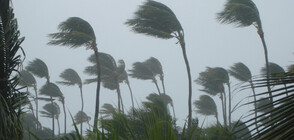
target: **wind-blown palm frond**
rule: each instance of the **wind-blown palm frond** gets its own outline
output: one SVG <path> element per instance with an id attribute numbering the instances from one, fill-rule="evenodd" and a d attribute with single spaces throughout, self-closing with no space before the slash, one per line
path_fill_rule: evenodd
<path id="1" fill-rule="evenodd" d="M 83 124 L 81 123 L 87 122 L 91 120 L 91 116 L 90 118 L 85 112 L 79 111 L 74 117 L 75 123 L 78 124 Z"/>
<path id="2" fill-rule="evenodd" d="M 173 34 L 175 32 L 181 31 L 183 30 L 180 23 L 179 22 L 175 15 L 170 8 L 161 3 L 155 1 L 149 0 L 140 6 L 138 11 L 136 13 L 135 11 L 135 16 L 133 19 L 129 19 L 126 23 L 127 25 L 131 26 L 134 32 L 138 33 L 142 33 L 147 35 L 154 36 L 160 38 L 167 39 L 175 37 Z"/>
<path id="3" fill-rule="evenodd" d="M 130 74 L 129 74 L 131 77 L 143 80 L 152 80 L 156 75 L 157 74 L 153 73 L 151 69 L 143 63 L 141 62 L 135 62 L 134 64 L 133 62 L 133 67 L 130 71 L 129 69 Z"/>
<path id="4" fill-rule="evenodd" d="M 225 7 L 223 11 L 217 14 L 217 19 L 222 23 L 230 24 L 232 23 L 239 27 L 244 27 L 252 25 L 257 26 L 261 25 L 260 17 L 259 16 L 259 12 L 255 4 L 250 0 L 228 0 L 225 5 Z"/>
<path id="5" fill-rule="evenodd" d="M 76 71 L 72 69 L 69 68 L 69 69 L 64 70 L 60 75 L 60 77 L 65 81 L 58 81 L 57 83 L 69 86 L 77 85 L 80 86 L 82 85 L 82 81 L 80 77 Z"/>
<path id="6" fill-rule="evenodd" d="M 49 73 L 47 65 L 40 59 L 36 58 L 35 60 L 28 62 L 30 63 L 26 66 L 26 70 L 29 71 L 36 76 L 40 78 L 44 78 L 49 79 Z"/>
<path id="7" fill-rule="evenodd" d="M 285 76 L 281 78 L 271 78 L 270 85 L 275 86 L 287 84 L 287 86 L 281 87 L 271 91 L 274 96 L 270 97 L 265 97 L 268 93 L 268 91 L 257 94 L 256 97 L 260 97 L 262 98 L 256 101 L 258 103 L 266 101 L 270 103 L 263 103 L 256 109 L 263 112 L 263 113 L 257 116 L 258 121 L 260 124 L 259 126 L 260 132 L 259 134 L 255 132 L 255 128 L 249 129 L 253 136 L 253 139 L 289 139 L 293 138 L 294 134 L 294 129 L 293 125 L 294 119 L 294 93 L 293 95 L 294 89 L 294 84 L 293 86 L 294 77 L 293 73 L 285 73 Z M 262 77 L 257 79 L 253 80 L 253 82 L 256 88 L 262 88 L 267 87 L 267 79 Z M 245 123 L 247 124 L 249 128 L 254 124 L 254 119 L 249 118 Z M 284 95 L 289 94 L 289 97 Z M 270 101 L 272 97 L 273 102 Z M 281 82 L 275 82 L 279 80 Z M 272 119 L 267 119 L 270 117 Z M 254 102 L 251 102 L 252 105 Z"/>
<path id="8" fill-rule="evenodd" d="M 104 119 L 106 117 L 110 117 L 108 116 L 114 115 L 112 114 L 116 112 L 116 109 L 110 104 L 106 103 L 102 105 L 104 106 L 101 107 L 101 111 L 99 112 L 103 115 Z"/>
<path id="9" fill-rule="evenodd" d="M 24 70 L 22 71 L 21 71 L 19 75 L 20 75 L 20 79 L 18 84 L 22 86 L 33 87 L 34 87 L 35 83 L 36 85 L 36 80 L 33 75 L 29 72 L 25 70 Z"/>
<path id="10" fill-rule="evenodd" d="M 41 87 L 39 91 L 40 95 L 43 95 L 55 97 L 61 97 L 63 96 L 61 91 L 57 85 L 53 83 L 46 83 L 45 85 Z"/>
<path id="11" fill-rule="evenodd" d="M 154 58 L 155 57 L 150 57 L 150 58 L 144 61 L 143 63 L 147 65 L 153 73 L 159 74 L 159 75 L 163 74 L 162 66 L 158 59 Z"/>
<path id="12" fill-rule="evenodd" d="M 240 62 L 239 63 L 235 63 L 233 66 L 232 65 L 228 71 L 230 75 L 241 81 L 246 82 L 250 81 L 252 79 L 252 75 L 251 72 L 247 66 Z"/>
<path id="13" fill-rule="evenodd" d="M 76 48 L 82 46 L 86 46 L 91 47 L 89 46 L 93 44 L 91 43 L 96 43 L 96 39 L 94 31 L 91 25 L 86 21 L 78 17 L 70 17 L 65 21 L 59 24 L 58 29 L 61 31 L 57 33 L 53 33 L 48 35 L 51 39 L 48 43 L 50 45 L 57 45 L 68 46 L 71 48 Z"/>
<path id="14" fill-rule="evenodd" d="M 273 77 L 278 78 L 282 78 L 280 77 L 285 76 L 285 71 L 282 67 L 275 63 L 270 62 L 269 65 L 269 75 L 272 79 Z M 261 72 L 263 75 L 266 75 L 267 73 L 266 67 L 262 67 Z"/>
<path id="15" fill-rule="evenodd" d="M 210 96 L 206 95 L 201 95 L 199 100 L 194 101 L 194 104 L 197 109 L 196 112 L 197 112 L 204 115 L 217 115 L 217 109 L 216 105 L 214 101 Z"/>
<path id="16" fill-rule="evenodd" d="M 60 114 L 60 109 L 57 103 L 54 102 L 53 104 L 49 103 L 44 106 L 43 107 L 44 111 L 40 111 L 42 117 L 52 118 L 52 116 L 56 116 L 56 115 Z"/>

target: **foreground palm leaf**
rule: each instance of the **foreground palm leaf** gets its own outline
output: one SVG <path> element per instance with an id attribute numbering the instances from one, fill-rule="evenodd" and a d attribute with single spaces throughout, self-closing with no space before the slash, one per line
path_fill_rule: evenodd
<path id="1" fill-rule="evenodd" d="M 255 102 L 261 103 L 257 110 L 264 112 L 257 116 L 258 121 L 261 125 L 258 126 L 260 131 L 259 135 L 255 130 L 256 128 L 249 129 L 253 136 L 253 139 L 289 139 L 293 138 L 294 134 L 294 129 L 293 125 L 294 119 L 294 93 L 293 95 L 294 89 L 294 83 L 293 85 L 294 78 L 294 74 L 291 72 L 287 72 L 284 77 L 280 78 L 270 78 L 270 85 L 277 86 L 287 84 L 286 86 L 272 90 L 274 97 L 265 97 L 268 93 L 268 91 L 257 94 L 255 95 L 261 99 Z M 267 87 L 267 79 L 262 77 L 257 79 L 253 80 L 254 86 L 257 88 L 262 88 Z M 249 128 L 254 124 L 255 117 L 254 119 L 249 118 L 245 123 L 247 124 Z M 273 104 L 269 101 L 274 100 Z M 268 116 L 271 116 L 271 119 L 268 119 Z M 284 95 L 289 94 L 289 97 Z M 273 109 L 272 105 L 275 107 Z M 251 102 L 252 105 L 254 102 Z"/>
<path id="2" fill-rule="evenodd" d="M 97 128 L 97 122 L 99 110 L 100 98 L 100 84 L 101 80 L 100 75 L 100 63 L 98 55 L 98 51 L 96 39 L 94 31 L 91 25 L 86 21 L 78 17 L 71 17 L 66 20 L 67 21 L 61 22 L 58 27 L 58 28 L 60 32 L 49 34 L 49 37 L 52 39 L 47 43 L 50 45 L 58 45 L 67 46 L 71 48 L 77 48 L 82 46 L 86 46 L 88 49 L 92 49 L 94 52 L 97 65 L 97 72 L 96 70 L 97 76 L 97 80 L 96 101 L 95 112 L 94 127 L 93 129 Z"/>
<path id="3" fill-rule="evenodd" d="M 137 33 L 141 33 L 146 35 L 153 36 L 159 38 L 165 39 L 176 38 L 180 44 L 182 49 L 182 51 L 186 66 L 187 70 L 189 87 L 188 98 L 188 127 L 190 128 L 191 124 L 192 114 L 192 81 L 191 77 L 190 68 L 186 52 L 186 47 L 184 37 L 184 31 L 179 21 L 176 16 L 170 8 L 163 4 L 152 0 L 149 0 L 139 7 L 139 8 L 135 13 L 135 17 L 132 19 L 127 20 L 126 24 L 132 27 L 132 30 Z"/>

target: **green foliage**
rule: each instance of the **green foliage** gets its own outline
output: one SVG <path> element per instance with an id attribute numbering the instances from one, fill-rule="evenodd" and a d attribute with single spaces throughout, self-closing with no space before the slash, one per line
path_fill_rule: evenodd
<path id="1" fill-rule="evenodd" d="M 76 71 L 72 69 L 69 68 L 69 69 L 64 70 L 60 75 L 60 77 L 65 81 L 59 81 L 56 83 L 69 86 L 78 85 L 80 88 L 82 85 L 82 81 L 80 77 Z"/>
<path id="2" fill-rule="evenodd" d="M 251 72 L 247 66 L 240 62 L 239 63 L 235 63 L 233 66 L 232 65 L 228 71 L 230 75 L 241 81 L 246 82 L 250 81 L 252 79 L 252 75 Z"/>
<path id="3" fill-rule="evenodd" d="M 53 104 L 51 103 L 49 103 L 44 106 L 43 105 L 43 109 L 46 111 L 40 111 L 40 112 L 43 117 L 52 118 L 52 116 L 55 116 L 57 119 L 60 113 L 60 109 L 57 103 L 54 102 Z"/>
<path id="4" fill-rule="evenodd" d="M 201 95 L 199 100 L 194 101 L 194 104 L 197 109 L 196 112 L 197 112 L 204 115 L 217 115 L 217 107 L 214 101 L 210 96 L 206 95 Z"/>
<path id="5" fill-rule="evenodd" d="M 54 33 L 47 35 L 52 39 L 47 43 L 50 45 L 57 45 L 68 46 L 71 48 L 76 48 L 81 46 L 85 46 L 90 47 L 94 43 L 96 43 L 96 39 L 94 31 L 90 24 L 86 21 L 78 17 L 70 17 L 65 21 L 60 23 L 58 27 L 58 28 L 60 32 Z"/>
<path id="6" fill-rule="evenodd" d="M 36 80 L 33 75 L 29 72 L 25 70 L 22 70 L 19 75 L 20 75 L 20 79 L 18 85 L 22 86 L 33 87 L 36 85 Z"/>
<path id="7" fill-rule="evenodd" d="M 133 31 L 137 33 L 140 33 L 160 38 L 167 39 L 175 37 L 174 34 L 175 32 L 179 32 L 183 30 L 176 16 L 169 7 L 159 2 L 149 0 L 144 3 L 144 4 L 140 6 L 137 12 L 135 12 L 135 16 L 133 19 L 129 19 L 125 24 L 131 26 Z"/>
<path id="8" fill-rule="evenodd" d="M 92 118 L 88 116 L 85 112 L 79 111 L 74 117 L 75 124 L 80 124 L 85 122 L 89 122 L 91 119 Z"/>
<path id="9" fill-rule="evenodd" d="M 256 26 L 261 26 L 260 15 L 259 17 L 259 12 L 256 6 L 252 0 L 227 0 L 225 7 L 223 11 L 217 14 L 217 18 L 221 23 L 230 24 L 234 24 L 238 27 L 244 27 L 252 25 Z"/>
<path id="10" fill-rule="evenodd" d="M 269 74 L 270 78 L 274 78 L 278 79 L 284 76 L 285 75 L 285 71 L 282 67 L 275 63 L 270 62 L 269 65 Z M 264 67 L 262 67 L 261 72 L 264 76 L 265 75 L 267 74 L 266 66 Z"/>
<path id="11" fill-rule="evenodd" d="M 63 95 L 61 91 L 57 85 L 53 83 L 47 83 L 41 87 L 39 92 L 41 96 L 42 95 L 43 95 L 55 97 L 62 97 Z"/>
<path id="12" fill-rule="evenodd" d="M 40 78 L 46 78 L 48 81 L 49 77 L 49 73 L 47 65 L 40 59 L 36 58 L 35 60 L 29 62 L 29 63 L 26 67 L 27 71 L 31 72 L 32 73 L 36 76 Z"/>

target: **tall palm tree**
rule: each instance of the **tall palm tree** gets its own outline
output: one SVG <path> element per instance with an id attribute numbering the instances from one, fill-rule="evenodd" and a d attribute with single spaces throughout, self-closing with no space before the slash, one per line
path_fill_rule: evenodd
<path id="1" fill-rule="evenodd" d="M 204 88 L 202 91 L 214 96 L 219 94 L 222 104 L 222 108 L 224 121 L 224 125 L 227 126 L 227 116 L 226 105 L 227 107 L 226 100 L 226 94 L 224 85 L 225 83 L 228 87 L 229 93 L 229 126 L 230 124 L 231 104 L 231 100 L 229 78 L 227 71 L 225 69 L 218 67 L 213 68 L 207 67 L 207 69 L 203 72 L 200 73 L 198 78 L 194 81 L 197 83 L 203 86 Z"/>
<path id="2" fill-rule="evenodd" d="M 36 80 L 33 75 L 29 72 L 25 70 L 22 70 L 20 73 L 20 79 L 18 84 L 21 86 L 32 87 L 33 87 L 35 93 L 35 97 L 34 99 L 36 106 L 36 118 L 37 122 L 39 122 L 38 115 L 39 117 L 38 112 L 39 112 L 38 109 L 38 101 L 37 86 Z M 39 123 L 36 123 L 37 127 L 38 130 L 39 127 Z"/>
<path id="3" fill-rule="evenodd" d="M 256 108 L 257 110 L 256 100 L 257 102 L 255 90 L 254 86 L 252 82 L 252 75 L 250 69 L 244 64 L 240 62 L 237 62 L 239 63 L 235 63 L 233 66 L 232 65 L 228 71 L 230 75 L 234 77 L 238 80 L 244 82 L 249 82 L 250 86 L 251 87 L 254 99 L 254 107 L 255 111 L 254 112 L 255 118 L 257 117 L 257 112 Z M 259 133 L 258 125 L 257 123 L 257 119 L 255 119 L 255 127 L 257 128 L 257 132 Z"/>
<path id="4" fill-rule="evenodd" d="M 96 100 L 95 113 L 94 126 L 93 130 L 98 127 L 97 126 L 100 100 L 100 84 L 101 80 L 100 75 L 100 66 L 98 54 L 98 49 L 96 39 L 96 37 L 93 29 L 89 23 L 81 18 L 77 17 L 70 17 L 65 21 L 60 23 L 58 27 L 58 28 L 60 32 L 49 34 L 49 36 L 51 39 L 48 44 L 51 45 L 58 45 L 67 46 L 71 48 L 77 48 L 83 46 L 94 51 L 95 56 L 97 65 L 97 81 Z"/>
<path id="5" fill-rule="evenodd" d="M 201 95 L 199 100 L 194 101 L 194 104 L 197 109 L 196 112 L 206 116 L 213 115 L 214 115 L 216 119 L 218 124 L 219 124 L 218 114 L 217 109 L 217 107 L 214 101 L 210 96 L 206 95 Z"/>
<path id="6" fill-rule="evenodd" d="M 179 21 L 176 16 L 170 8 L 163 4 L 159 2 L 149 0 L 140 6 L 138 11 L 136 13 L 135 11 L 135 16 L 133 19 L 129 19 L 126 23 L 127 25 L 131 26 L 134 32 L 156 37 L 158 38 L 167 39 L 176 38 L 180 44 L 185 62 L 187 70 L 189 87 L 188 108 L 188 126 L 190 127 L 191 123 L 192 113 L 192 81 L 191 77 L 190 68 L 186 52 L 186 47 L 184 37 L 184 31 Z"/>
<path id="7" fill-rule="evenodd" d="M 48 97 L 50 97 L 50 101 L 52 105 L 54 104 L 53 99 L 54 101 L 53 97 L 57 97 L 59 98 L 63 96 L 60 90 L 56 84 L 52 83 L 47 83 L 41 87 L 39 91 L 40 95 L 50 96 Z M 53 116 L 49 117 L 52 118 L 52 128 L 56 127 L 55 126 L 54 120 L 54 116 L 55 115 L 51 114 Z M 52 130 L 53 135 L 52 135 L 54 138 L 54 129 L 52 129 L 53 131 Z"/>
<path id="8" fill-rule="evenodd" d="M 129 74 L 131 77 L 143 80 L 152 80 L 152 81 L 155 85 L 158 91 L 158 94 L 161 94 L 156 78 L 157 73 L 155 73 L 149 65 L 143 62 L 135 62 L 134 64 L 133 62 L 133 67 L 130 71 L 129 69 L 130 74 Z"/>
<path id="9" fill-rule="evenodd" d="M 55 124 L 54 123 L 54 118 L 56 118 L 58 120 L 58 115 L 59 117 L 60 112 L 60 109 L 57 103 L 53 102 L 55 103 L 51 104 L 53 103 L 49 103 L 44 106 L 43 107 L 44 111 L 40 111 L 40 112 L 43 118 L 44 117 L 51 118 L 53 117 L 52 124 Z M 53 125 L 52 126 L 52 137 L 54 137 L 54 132 L 55 128 L 54 125 Z M 58 126 L 59 124 L 59 120 L 58 122 Z M 57 127 L 61 128 L 59 126 Z M 59 133 L 60 135 L 60 130 Z"/>
<path id="10" fill-rule="evenodd" d="M 159 60 L 153 57 L 150 57 L 150 58 L 144 61 L 144 62 L 148 67 L 149 68 L 154 72 L 152 73 L 155 73 L 159 75 L 162 85 L 164 95 L 165 93 L 166 95 L 164 80 L 164 76 L 162 66 Z"/>
<path id="11" fill-rule="evenodd" d="M 120 86 L 119 84 L 125 80 L 124 71 L 125 73 L 125 64 L 120 61 L 119 65 L 117 65 L 114 59 L 111 55 L 104 53 L 99 53 L 99 57 L 101 69 L 101 80 L 103 84 L 104 87 L 111 90 L 116 90 L 118 98 L 118 107 L 120 112 L 121 110 L 120 104 L 121 104 L 123 109 L 123 105 L 121 95 Z M 86 67 L 85 71 L 84 72 L 90 75 L 95 75 L 96 73 L 95 74 L 96 69 L 94 55 L 90 56 L 88 60 L 95 65 Z M 84 82 L 87 84 L 97 81 L 97 79 L 95 78 L 93 79 L 88 79 Z"/>
<path id="12" fill-rule="evenodd" d="M 268 93 L 271 98 L 272 96 L 271 91 L 269 83 L 269 66 L 268 53 L 263 30 L 261 20 L 258 9 L 257 8 L 255 4 L 252 0 L 228 0 L 225 5 L 225 7 L 223 11 L 217 14 L 217 18 L 221 23 L 230 24 L 234 24 L 238 27 L 247 27 L 251 25 L 252 25 L 257 28 L 257 32 L 259 36 L 261 39 L 263 46 L 265 58 L 267 78 L 268 79 L 267 84 Z M 273 102 L 273 100 L 270 101 Z"/>
<path id="13" fill-rule="evenodd" d="M 83 113 L 84 105 L 83 94 L 82 85 L 82 81 L 80 77 L 76 71 L 72 69 L 69 68 L 69 69 L 64 70 L 60 75 L 60 76 L 63 80 L 64 81 L 59 81 L 56 83 L 68 86 L 72 86 L 77 85 L 79 87 L 81 96 L 81 100 L 82 104 L 81 110 Z M 82 134 L 82 128 L 83 126 L 82 123 L 80 127 L 81 131 L 81 136 Z M 64 99 L 65 98 L 60 98 L 63 103 Z M 66 133 L 66 126 L 65 128 L 64 133 Z M 65 120 L 65 127 L 66 125 L 66 118 Z M 66 115 L 65 109 L 64 112 Z"/>

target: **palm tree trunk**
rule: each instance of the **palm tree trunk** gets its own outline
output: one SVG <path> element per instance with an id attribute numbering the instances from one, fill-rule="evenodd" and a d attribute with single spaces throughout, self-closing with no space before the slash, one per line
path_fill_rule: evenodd
<path id="1" fill-rule="evenodd" d="M 65 105 L 64 98 L 62 102 L 64 114 L 64 134 L 66 134 L 66 117 L 67 119 L 66 114 Z"/>
<path id="2" fill-rule="evenodd" d="M 56 118 L 58 126 L 58 136 L 60 136 L 60 124 L 59 119 Z"/>
<path id="3" fill-rule="evenodd" d="M 53 112 L 51 118 L 52 116 L 52 138 L 54 138 L 55 124 L 54 119 L 54 115 Z M 51 104 L 54 105 L 53 103 L 53 99 L 52 96 L 50 96 Z"/>
<path id="4" fill-rule="evenodd" d="M 221 102 L 222 104 L 222 108 L 223 116 L 224 126 L 227 126 L 226 117 L 226 115 L 224 114 L 226 114 L 224 102 L 224 98 L 223 93 L 220 93 Z"/>
<path id="5" fill-rule="evenodd" d="M 227 86 L 228 86 L 229 96 L 229 126 L 231 129 L 231 116 L 232 112 L 231 105 L 231 90 L 230 83 L 228 83 Z"/>
<path id="6" fill-rule="evenodd" d="M 267 48 L 264 37 L 264 33 L 261 27 L 262 26 L 259 26 L 258 31 L 258 33 L 261 39 L 263 45 L 265 58 L 266 65 L 266 69 L 267 75 L 266 73 L 267 83 L 267 88 L 271 103 L 271 104 L 273 103 L 273 99 L 270 86 L 269 81 L 269 66 L 268 53 Z M 273 106 L 272 107 L 273 109 Z"/>
<path id="7" fill-rule="evenodd" d="M 224 97 L 223 95 L 224 103 L 224 110 L 225 122 L 225 126 L 227 126 L 228 125 L 227 120 L 228 120 L 227 117 L 227 100 L 225 92 L 223 92 Z"/>
<path id="8" fill-rule="evenodd" d="M 163 93 L 166 94 L 164 81 L 164 77 L 161 73 L 160 78 L 162 85 L 163 89 Z"/>
<path id="9" fill-rule="evenodd" d="M 98 55 L 98 49 L 96 45 L 96 43 L 94 49 L 97 65 L 97 82 L 96 97 L 96 104 L 95 109 L 94 124 L 93 131 L 96 131 L 94 130 L 99 128 L 97 128 L 98 120 L 99 111 L 100 99 L 100 90 L 101 76 L 100 63 Z"/>
<path id="10" fill-rule="evenodd" d="M 256 95 L 253 83 L 252 82 L 252 78 L 249 82 L 253 93 L 254 101 L 254 112 L 255 118 L 254 116 L 255 121 L 255 125 L 258 135 L 259 133 L 259 129 L 257 123 L 257 107 L 256 103 L 257 103 Z"/>
<path id="11" fill-rule="evenodd" d="M 36 98 L 35 96 L 36 111 L 36 115 L 37 125 L 37 129 L 39 129 L 39 125 L 38 121 L 39 123 L 38 114 L 38 96 L 37 91 L 37 87 L 34 83 L 33 89 L 34 87 L 35 94 Z"/>
<path id="12" fill-rule="evenodd" d="M 155 84 L 158 91 L 159 95 L 161 94 L 157 81 L 154 76 L 152 79 L 153 84 L 154 83 Z"/>
<path id="13" fill-rule="evenodd" d="M 83 113 L 84 104 L 83 95 L 82 86 L 81 85 L 79 86 L 80 90 L 81 97 L 82 105 L 81 110 Z M 80 127 L 81 135 L 82 137 L 83 127 L 83 122 L 82 122 Z M 83 114 L 81 119 L 82 121 L 83 119 Z"/>
<path id="14" fill-rule="evenodd" d="M 289 96 L 287 88 L 287 85 L 285 83 L 284 86 L 287 98 Z"/>
<path id="15" fill-rule="evenodd" d="M 188 128 L 192 127 L 191 126 L 192 114 L 192 81 L 190 69 L 189 63 L 186 52 L 184 37 L 180 31 L 178 31 L 179 36 L 178 40 L 179 40 L 181 46 L 184 59 L 186 66 L 188 78 L 189 89 L 188 96 L 189 96 L 188 99 Z"/>
<path id="16" fill-rule="evenodd" d="M 215 116 L 217 121 L 217 125 L 219 125 L 220 124 L 218 116 L 218 112 L 215 112 Z"/>
<path id="17" fill-rule="evenodd" d="M 128 86 L 131 96 L 132 103 L 132 107 L 134 110 L 134 103 L 132 90 L 130 86 L 130 84 L 128 80 L 127 79 L 126 83 Z"/>

